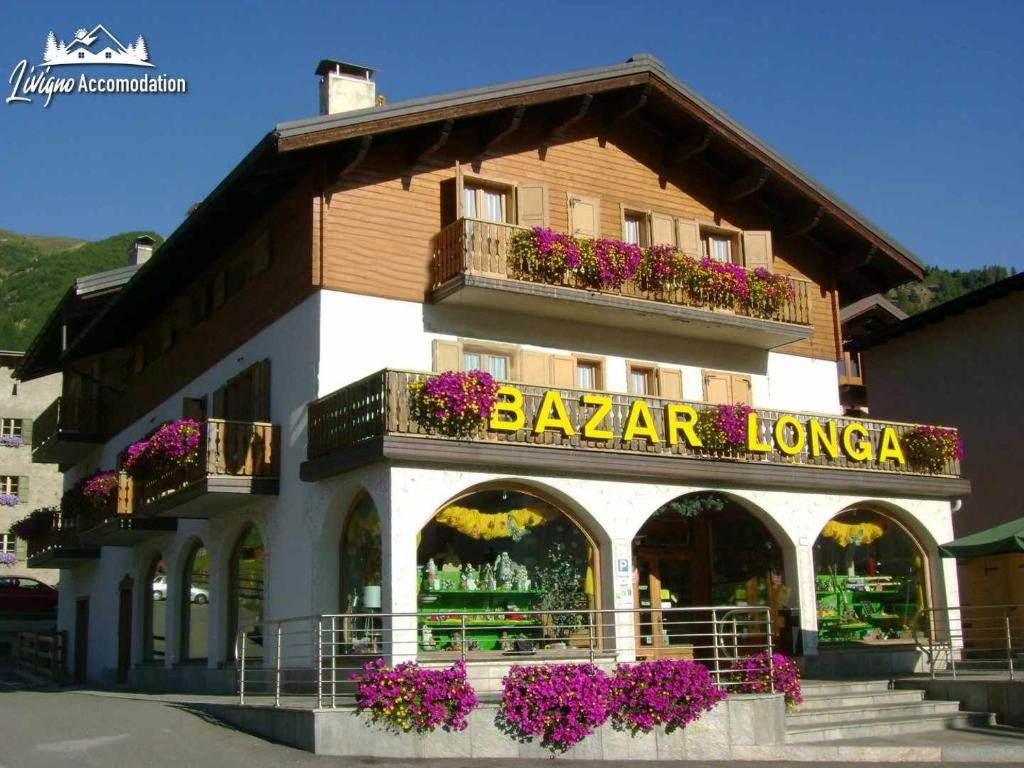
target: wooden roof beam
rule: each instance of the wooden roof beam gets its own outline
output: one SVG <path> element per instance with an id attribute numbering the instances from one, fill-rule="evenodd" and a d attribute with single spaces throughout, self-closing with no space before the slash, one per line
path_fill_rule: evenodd
<path id="1" fill-rule="evenodd" d="M 727 188 L 723 196 L 724 200 L 730 202 L 735 202 L 743 199 L 755 193 L 763 187 L 769 177 L 770 169 L 766 166 L 762 166 L 751 173 L 731 183 Z"/>
<path id="2" fill-rule="evenodd" d="M 373 144 L 373 134 L 362 136 L 357 143 L 350 145 L 332 161 L 328 169 L 328 177 L 335 180 L 341 179 L 361 165 L 366 158 Z"/>
<path id="3" fill-rule="evenodd" d="M 652 86 L 649 83 L 641 88 L 637 94 L 629 101 L 623 100 L 618 102 L 607 110 L 607 116 L 604 123 L 605 130 L 610 128 L 645 107 L 650 97 L 652 90 Z"/>
<path id="4" fill-rule="evenodd" d="M 825 206 L 816 206 L 794 216 L 784 223 L 779 229 L 779 235 L 782 237 L 793 237 L 805 235 L 814 230 L 820 223 L 825 213 Z"/>
<path id="5" fill-rule="evenodd" d="M 485 128 L 480 137 L 480 152 L 485 152 L 495 147 L 514 133 L 520 126 L 527 110 L 526 104 L 520 104 L 503 120 L 497 121 L 489 130 Z"/>
<path id="6" fill-rule="evenodd" d="M 557 140 L 568 130 L 586 116 L 594 100 L 594 93 L 588 93 L 578 99 L 576 108 L 572 113 L 555 123 L 550 129 L 546 138 L 546 141 Z"/>
<path id="7" fill-rule="evenodd" d="M 439 125 L 437 132 L 423 142 L 413 145 L 413 149 L 409 152 L 408 163 L 409 168 L 414 167 L 443 148 L 447 143 L 453 131 L 455 123 L 455 119 L 448 119 Z"/>
<path id="8" fill-rule="evenodd" d="M 696 157 L 705 151 L 709 146 L 715 132 L 709 125 L 703 129 L 697 131 L 668 149 L 666 153 L 664 162 L 666 169 L 674 167 Z"/>

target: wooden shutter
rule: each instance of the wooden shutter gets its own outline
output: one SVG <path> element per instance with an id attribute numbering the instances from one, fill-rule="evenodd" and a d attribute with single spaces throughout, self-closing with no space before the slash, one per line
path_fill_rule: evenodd
<path id="1" fill-rule="evenodd" d="M 433 340 L 433 369 L 435 372 L 458 371 L 461 369 L 461 353 L 459 344 L 456 342 L 440 340 Z"/>
<path id="2" fill-rule="evenodd" d="M 22 439 L 24 444 L 31 445 L 32 441 L 32 428 L 33 420 L 27 418 L 22 420 Z"/>
<path id="3" fill-rule="evenodd" d="M 587 197 L 570 193 L 568 198 L 570 234 L 574 236 L 597 238 L 600 227 L 600 208 L 599 199 L 595 197 Z"/>
<path id="4" fill-rule="evenodd" d="M 752 390 L 751 381 L 749 377 L 741 375 L 731 375 L 731 403 L 741 403 L 752 407 Z"/>
<path id="5" fill-rule="evenodd" d="M 665 245 L 676 246 L 676 230 L 675 221 L 673 217 L 657 213 L 650 214 L 651 228 L 651 245 Z"/>
<path id="6" fill-rule="evenodd" d="M 27 476 L 19 476 L 18 481 L 18 494 L 19 503 L 24 504 L 28 503 L 29 499 L 29 482 L 30 478 Z"/>
<path id="7" fill-rule="evenodd" d="M 770 269 L 772 264 L 772 244 L 770 231 L 744 231 L 742 235 L 744 258 L 744 265 L 749 269 L 755 269 L 759 267 Z"/>
<path id="8" fill-rule="evenodd" d="M 659 368 L 657 369 L 658 385 L 658 395 L 662 397 L 677 400 L 682 400 L 682 376 L 680 370 L 672 368 Z"/>
<path id="9" fill-rule="evenodd" d="M 558 355 L 554 355 L 551 359 L 552 363 L 551 368 L 552 373 L 551 384 L 556 387 L 575 388 L 576 384 L 575 377 L 575 361 L 573 357 Z"/>
<path id="10" fill-rule="evenodd" d="M 548 227 L 548 189 L 547 184 L 535 182 L 527 182 L 516 185 L 516 221 L 519 225 L 529 227 Z"/>
<path id="11" fill-rule="evenodd" d="M 548 354 L 531 350 L 521 350 L 520 355 L 520 378 L 524 383 L 542 386 L 550 384 L 550 358 Z"/>
<path id="12" fill-rule="evenodd" d="M 226 398 L 227 391 L 226 386 L 222 386 L 213 392 L 212 403 L 212 418 L 222 419 L 225 418 Z"/>
<path id="13" fill-rule="evenodd" d="M 252 388 L 252 412 L 254 421 L 270 422 L 270 360 L 266 359 L 256 363 L 252 368 L 253 383 Z"/>
<path id="14" fill-rule="evenodd" d="M 703 376 L 704 392 L 704 399 L 707 403 L 714 404 L 728 404 L 732 403 L 731 382 L 729 374 L 713 372 L 704 372 Z"/>
<path id="15" fill-rule="evenodd" d="M 700 230 L 697 221 L 693 219 L 676 219 L 677 245 L 677 249 L 685 255 L 697 258 L 700 256 Z"/>

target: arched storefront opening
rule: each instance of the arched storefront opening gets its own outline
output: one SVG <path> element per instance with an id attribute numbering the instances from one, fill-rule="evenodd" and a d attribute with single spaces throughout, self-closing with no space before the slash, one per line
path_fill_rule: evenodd
<path id="1" fill-rule="evenodd" d="M 912 641 L 915 619 L 928 603 L 928 561 L 924 550 L 909 530 L 890 515 L 871 508 L 854 508 L 842 512 L 827 523 L 815 543 L 814 554 L 819 644 L 897 642 L 901 640 Z"/>
<path id="2" fill-rule="evenodd" d="M 182 578 L 181 604 L 181 644 L 180 657 L 182 661 L 196 661 L 205 660 L 209 654 L 207 642 L 209 627 L 209 558 L 207 548 L 199 541 L 193 543 L 185 561 Z"/>
<path id="3" fill-rule="evenodd" d="M 363 492 L 353 504 L 344 527 L 340 543 L 340 612 L 345 613 L 364 613 L 364 609 L 379 610 L 381 605 L 382 570 L 380 520 L 379 513 L 371 497 Z"/>
<path id="4" fill-rule="evenodd" d="M 664 609 L 697 606 L 767 606 L 773 609 L 773 626 L 777 635 L 782 624 L 779 609 L 787 605 L 791 590 L 784 582 L 783 548 L 765 524 L 746 508 L 723 494 L 709 492 L 684 495 L 663 505 L 642 526 L 633 541 L 633 562 L 634 604 L 639 610 L 637 617 L 637 652 L 640 657 L 687 657 L 703 644 L 683 624 L 687 621 L 710 621 L 709 617 L 697 614 L 663 613 Z"/>
<path id="5" fill-rule="evenodd" d="M 230 584 L 228 606 L 228 658 L 235 658 L 239 652 L 238 643 L 240 631 L 246 631 L 246 658 L 257 658 L 263 655 L 263 638 L 260 623 L 263 619 L 263 607 L 265 580 L 264 546 L 259 529 L 251 523 L 239 535 L 231 556 Z"/>
<path id="6" fill-rule="evenodd" d="M 444 505 L 420 532 L 417 553 L 420 652 L 461 650 L 463 639 L 456 614 L 468 613 L 465 651 L 515 650 L 566 644 L 589 646 L 591 632 L 585 611 L 599 605 L 596 543 L 561 506 L 531 490 L 504 486 L 471 492 Z M 552 613 L 533 614 L 532 610 Z"/>
<path id="7" fill-rule="evenodd" d="M 143 653 L 142 657 L 144 662 L 163 662 L 166 657 L 166 622 L 167 588 L 166 568 L 162 555 L 158 553 L 153 558 L 143 578 L 144 602 Z"/>

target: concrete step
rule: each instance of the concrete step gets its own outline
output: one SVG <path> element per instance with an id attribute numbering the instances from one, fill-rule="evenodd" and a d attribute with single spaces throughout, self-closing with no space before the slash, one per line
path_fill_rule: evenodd
<path id="1" fill-rule="evenodd" d="M 870 707 L 855 706 L 849 707 L 836 707 L 820 710 L 800 711 L 787 715 L 786 720 L 787 731 L 792 728 L 818 724 L 847 723 L 855 720 L 859 722 L 894 720 L 914 716 L 929 716 L 943 714 L 955 714 L 961 709 L 958 701 L 919 701 L 878 704 Z"/>
<path id="2" fill-rule="evenodd" d="M 786 729 L 786 744 L 809 743 L 825 743 L 842 739 L 851 739 L 871 737 L 887 737 L 931 731 L 941 731 L 952 728 L 983 727 L 994 725 L 994 716 L 989 713 L 962 712 L 927 715 L 913 715 L 882 720 L 872 720 L 854 719 L 843 722 L 796 726 Z"/>
<path id="3" fill-rule="evenodd" d="M 797 708 L 797 712 L 838 708 L 855 707 L 869 708 L 879 705 L 888 704 L 918 702 L 924 699 L 923 691 L 913 690 L 871 691 L 859 693 L 836 695 L 823 695 L 811 692 L 804 688 L 804 702 Z"/>
<path id="4" fill-rule="evenodd" d="M 833 680 L 825 680 L 803 679 L 801 685 L 804 695 L 817 696 L 847 695 L 877 692 L 882 692 L 890 690 L 890 681 L 886 679 L 874 679 L 839 681 Z"/>

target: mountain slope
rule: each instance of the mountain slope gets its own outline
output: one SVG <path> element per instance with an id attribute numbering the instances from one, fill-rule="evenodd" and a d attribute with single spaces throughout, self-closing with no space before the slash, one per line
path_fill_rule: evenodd
<path id="1" fill-rule="evenodd" d="M 887 292 L 887 297 L 908 314 L 915 314 L 937 304 L 945 302 L 1003 279 L 1016 272 L 1001 266 L 987 266 L 976 269 L 966 270 L 948 270 L 937 267 L 926 267 L 924 281 L 917 283 L 910 283 Z"/>
<path id="2" fill-rule="evenodd" d="M 37 333 L 56 304 L 77 277 L 127 265 L 127 250 L 133 239 L 141 234 L 150 234 L 160 243 L 163 239 L 151 232 L 126 232 L 95 242 L 64 238 L 30 236 L 0 229 L 0 278 L 3 300 L 0 304 L 0 349 L 24 350 Z"/>

